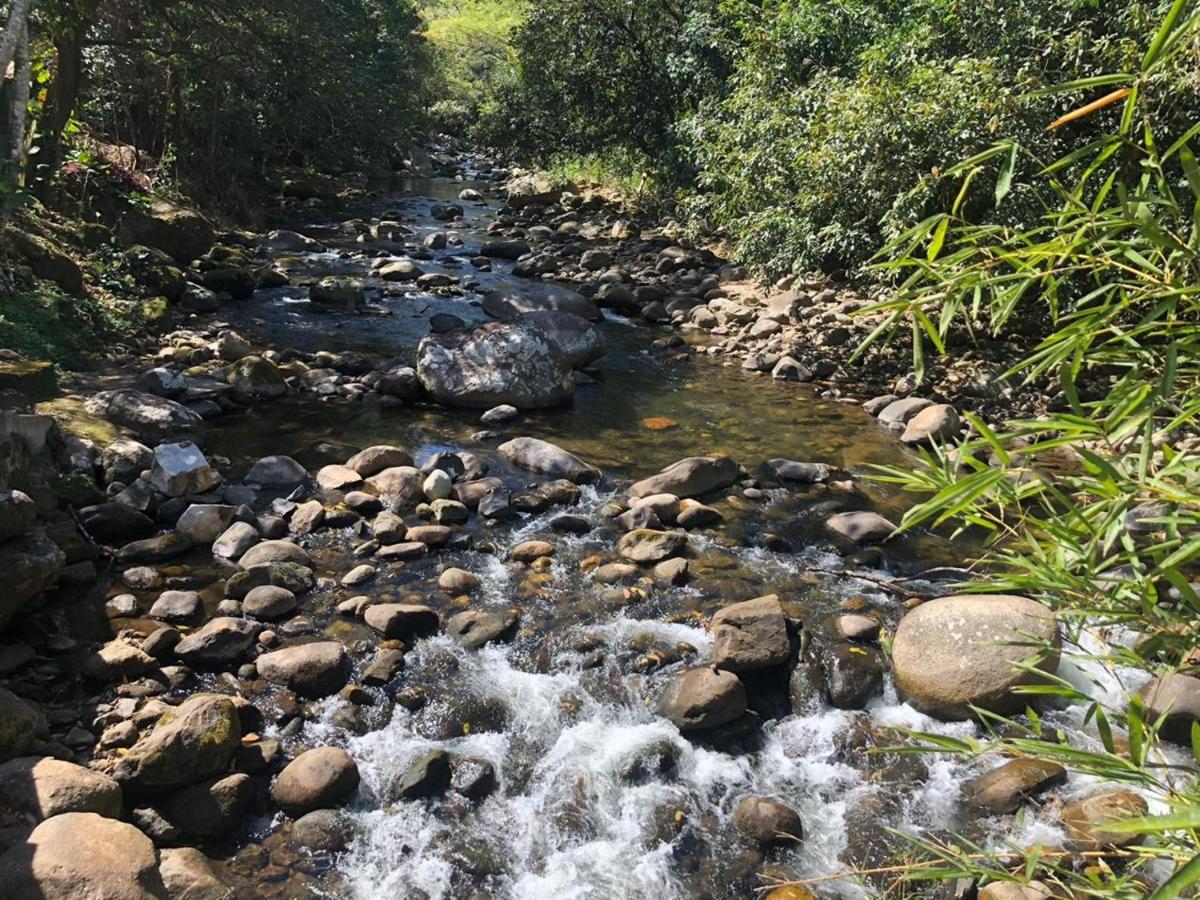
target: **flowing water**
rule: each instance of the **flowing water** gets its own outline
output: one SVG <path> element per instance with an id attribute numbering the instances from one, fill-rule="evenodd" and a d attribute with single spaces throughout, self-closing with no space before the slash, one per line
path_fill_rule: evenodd
<path id="1" fill-rule="evenodd" d="M 673 671 L 705 661 L 712 645 L 703 623 L 721 605 L 775 592 L 811 632 L 825 634 L 830 616 L 847 609 L 874 612 L 891 628 L 903 612 L 904 595 L 840 572 L 850 567 L 880 578 L 914 577 L 926 569 L 961 564 L 968 551 L 930 533 L 912 533 L 851 564 L 822 535 L 821 521 L 833 509 L 871 508 L 898 517 L 905 499 L 861 480 L 868 464 L 902 464 L 905 453 L 859 407 L 821 398 L 812 387 L 778 383 L 652 343 L 667 334 L 611 318 L 603 324 L 610 346 L 595 383 L 580 386 L 573 407 L 527 415 L 505 431 L 553 440 L 606 472 L 573 509 L 556 508 L 504 525 L 469 525 L 470 545 L 383 570 L 367 592 L 377 597 L 428 603 L 448 617 L 467 603 L 435 589 L 440 565 L 456 565 L 483 576 L 484 585 L 468 605 L 519 609 L 520 627 L 513 641 L 467 652 L 444 636 L 423 640 L 409 653 L 403 675 L 364 708 L 333 698 L 318 705 L 301 732 L 284 737 L 290 750 L 329 742 L 344 745 L 359 763 L 364 782 L 351 812 L 355 837 L 344 855 L 311 858 L 288 849 L 283 820 L 257 823 L 255 840 L 229 860 L 229 873 L 260 896 L 593 898 L 748 897 L 768 879 L 826 876 L 873 859 L 892 827 L 922 833 L 965 827 L 957 794 L 968 771 L 960 763 L 865 751 L 892 742 L 888 727 L 968 734 L 975 725 L 936 723 L 898 702 L 890 684 L 862 711 L 835 710 L 817 696 L 791 709 L 784 688 L 763 702 L 761 729 L 721 745 L 689 740 L 654 712 L 654 700 Z M 823 485 L 770 489 L 762 499 L 733 495 L 716 503 L 727 519 L 723 527 L 693 534 L 692 578 L 687 587 L 611 587 L 595 582 L 588 557 L 612 558 L 617 533 L 598 512 L 628 479 L 647 476 L 683 456 L 732 455 L 753 475 L 772 457 L 828 463 L 855 479 L 859 489 L 847 494 Z M 515 489 L 538 479 L 507 466 L 479 432 L 478 415 L 431 407 L 382 408 L 368 403 L 327 402 L 306 393 L 213 422 L 206 447 L 241 467 L 266 454 L 291 454 L 311 469 L 378 442 L 407 447 L 420 464 L 442 450 L 470 449 Z M 449 297 L 415 291 L 376 299 L 391 315 L 313 315 L 295 288 L 261 293 L 228 318 L 239 330 L 277 348 L 352 350 L 408 362 L 434 311 L 482 321 L 477 290 Z M 492 764 L 500 788 L 479 804 L 450 793 L 440 800 L 393 801 L 389 790 L 413 760 L 435 747 Z M 806 840 L 764 854 L 735 835 L 729 820 L 739 799 L 749 793 L 774 797 L 800 811 Z M 421 235 L 441 227 L 427 216 L 431 199 L 454 197 L 463 183 L 431 180 L 358 212 L 361 216 L 399 218 Z M 353 593 L 327 580 L 303 602 L 310 628 L 347 642 L 360 662 L 370 658 L 370 633 L 331 612 L 336 602 Z M 472 205 L 461 244 L 420 265 L 474 279 L 482 290 L 511 279 L 508 263 L 477 274 L 466 261 L 476 253 L 490 213 Z M 308 223 L 307 233 L 329 242 L 335 251 L 303 258 L 303 274 L 364 273 L 368 259 L 356 251 L 402 253 L 402 248 L 359 244 L 330 226 Z M 547 537 L 559 547 L 551 568 L 540 572 L 505 562 L 508 548 L 530 537 Z M 334 573 L 349 568 L 356 534 L 348 528 L 317 539 L 318 559 Z M 555 534 L 549 523 L 566 511 L 599 524 L 582 537 Z M 1055 827 L 1033 817 L 996 827 L 1055 841 Z M 863 889 L 851 879 L 821 883 L 821 896 L 860 896 Z M 1077 724 L 1076 710 L 1054 713 L 1063 724 Z M 426 703 L 404 702 L 417 691 Z"/>

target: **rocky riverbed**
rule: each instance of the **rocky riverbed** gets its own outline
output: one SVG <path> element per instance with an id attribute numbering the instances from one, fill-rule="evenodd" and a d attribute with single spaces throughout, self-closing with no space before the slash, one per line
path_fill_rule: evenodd
<path id="1" fill-rule="evenodd" d="M 459 175 L 288 206 L 269 234 L 225 233 L 214 246 L 146 250 L 171 295 L 177 328 L 92 372 L 66 376 L 53 400 L 3 414 L 5 492 L 0 495 L 0 560 L 16 579 L 0 603 L 0 870 L 14 897 L 749 897 L 860 896 L 887 886 L 887 876 L 835 877 L 888 864 L 907 852 L 901 832 L 1100 850 L 1121 840 L 1100 827 L 1117 814 L 1146 808 L 1141 796 L 1034 759 L 949 759 L 891 752 L 910 730 L 979 735 L 972 707 L 1013 714 L 1024 707 L 1018 688 L 1045 670 L 1119 694 L 1140 689 L 1156 710 L 1195 690 L 1191 683 L 1142 683 L 1121 670 L 1049 656 L 1022 670 L 1030 634 L 1069 652 L 1133 638 L 1064 628 L 1043 606 L 1021 597 L 955 595 L 972 547 L 921 530 L 893 535 L 905 501 L 865 478 L 867 465 L 904 463 L 906 447 L 956 436 L 965 396 L 978 412 L 1012 397 L 996 384 L 929 392 L 857 372 L 837 350 L 852 339 L 848 297 L 814 283 L 761 291 L 720 259 L 625 218 L 601 199 L 561 193 L 527 177 L 508 184 L 485 160 L 462 159 Z M 1077 707 L 1043 709 L 1043 721 L 1083 748 L 1097 743 Z"/>

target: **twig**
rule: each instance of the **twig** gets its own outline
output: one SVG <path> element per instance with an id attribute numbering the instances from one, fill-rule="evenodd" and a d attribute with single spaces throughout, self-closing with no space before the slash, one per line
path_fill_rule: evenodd
<path id="1" fill-rule="evenodd" d="M 845 577 L 870 582 L 898 595 L 919 597 L 923 599 L 933 599 L 941 595 L 918 590 L 901 587 L 898 579 L 886 579 L 859 571 L 842 569 L 840 570 L 815 567 L 806 567 L 804 571 L 816 574 Z"/>

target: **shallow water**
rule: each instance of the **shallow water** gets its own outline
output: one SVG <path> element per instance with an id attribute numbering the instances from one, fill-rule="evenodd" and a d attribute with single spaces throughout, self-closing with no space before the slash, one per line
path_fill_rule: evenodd
<path id="1" fill-rule="evenodd" d="M 821 877 L 843 871 L 891 827 L 919 831 L 960 827 L 958 792 L 968 771 L 961 763 L 866 753 L 887 727 L 969 734 L 974 725 L 936 723 L 898 702 L 890 683 L 865 711 L 834 710 L 817 697 L 804 709 L 765 711 L 760 731 L 729 747 L 694 743 L 653 712 L 653 702 L 672 672 L 707 660 L 712 644 L 702 624 L 720 606 L 768 593 L 779 593 L 789 613 L 820 636 L 832 615 L 849 608 L 875 612 L 891 627 L 902 615 L 904 595 L 840 572 L 852 567 L 825 538 L 820 524 L 832 509 L 874 509 L 898 518 L 906 499 L 862 479 L 871 464 L 903 464 L 906 452 L 857 406 L 821 399 L 813 387 L 784 384 L 651 343 L 666 333 L 611 319 L 602 325 L 610 345 L 594 383 L 581 386 L 571 407 L 526 415 L 505 431 L 553 440 L 605 471 L 574 509 L 559 508 L 506 525 L 468 526 L 474 546 L 383 569 L 366 591 L 374 597 L 429 603 L 446 617 L 467 606 L 517 607 L 522 621 L 513 642 L 466 652 L 444 636 L 423 640 L 409 653 L 404 674 L 360 711 L 335 698 L 320 703 L 301 733 L 284 739 L 291 750 L 330 742 L 345 745 L 359 763 L 364 782 L 352 811 L 356 836 L 349 850 L 335 859 L 310 859 L 287 848 L 280 822 L 256 822 L 256 839 L 229 859 L 228 874 L 257 896 L 589 898 L 748 897 L 769 878 Z M 630 479 L 644 477 L 685 456 L 732 455 L 753 475 L 771 457 L 828 463 L 856 481 L 853 494 L 820 485 L 771 489 L 761 501 L 732 495 L 717 502 L 725 526 L 692 534 L 692 581 L 683 588 L 641 585 L 635 590 L 598 584 L 582 563 L 590 557 L 612 558 L 617 532 L 604 523 L 583 537 L 552 534 L 549 522 L 565 511 L 603 523 L 598 510 Z M 514 489 L 538 480 L 498 459 L 494 440 L 478 439 L 478 414 L 422 405 L 388 410 L 367 402 L 324 401 L 306 393 L 211 422 L 205 448 L 243 467 L 265 454 L 290 454 L 313 470 L 375 443 L 409 448 L 419 464 L 441 450 L 471 449 Z M 302 287 L 268 292 L 223 314 L 240 331 L 276 348 L 351 350 L 408 362 L 434 311 L 482 321 L 478 291 L 375 298 L 390 315 L 315 315 L 308 310 Z M 413 759 L 433 748 L 490 762 L 501 787 L 476 806 L 453 794 L 436 801 L 392 802 L 388 790 Z M 763 854 L 736 836 L 729 821 L 738 800 L 750 792 L 777 798 L 800 811 L 807 839 Z M 891 542 L 869 563 L 875 577 L 898 577 L 965 561 L 970 549 L 917 531 Z M 397 217 L 422 235 L 441 226 L 428 218 L 429 202 L 454 197 L 463 183 L 436 179 L 357 212 L 364 217 Z M 476 274 L 466 262 L 479 247 L 489 210 L 469 206 L 463 244 L 419 265 L 473 278 L 483 290 L 512 278 L 501 262 L 491 274 Z M 401 249 L 362 244 L 311 221 L 304 231 L 331 243 L 336 252 L 306 257 L 302 274 L 363 273 L 369 260 L 352 252 Z M 333 615 L 335 603 L 353 594 L 330 578 L 303 601 L 314 629 L 350 644 L 371 638 L 365 627 Z M 549 571 L 537 572 L 504 562 L 510 547 L 532 537 L 547 537 L 559 548 Z M 350 530 L 323 534 L 311 542 L 326 573 L 344 572 L 356 537 Z M 456 565 L 483 576 L 484 586 L 469 602 L 435 589 L 441 566 Z M 854 879 L 823 881 L 821 896 L 862 896 Z M 429 701 L 416 712 L 392 702 L 399 690 L 421 688 Z M 1054 839 L 1053 829 L 1033 820 L 1025 833 Z"/>

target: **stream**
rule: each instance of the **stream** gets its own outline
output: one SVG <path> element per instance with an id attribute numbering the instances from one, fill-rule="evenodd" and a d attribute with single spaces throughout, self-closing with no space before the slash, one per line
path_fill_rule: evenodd
<path id="1" fill-rule="evenodd" d="M 704 623 L 722 606 L 773 593 L 819 647 L 837 641 L 832 622 L 847 611 L 875 617 L 888 635 L 906 610 L 904 593 L 880 584 L 900 578 L 917 595 L 945 594 L 972 549 L 920 530 L 852 555 L 835 547 L 822 527 L 830 512 L 864 509 L 898 520 L 907 498 L 865 479 L 871 464 L 905 465 L 909 453 L 856 404 L 821 397 L 815 386 L 774 381 L 671 346 L 672 330 L 608 315 L 601 325 L 609 347 L 570 407 L 527 413 L 498 431 L 550 440 L 604 471 L 573 506 L 529 511 L 508 522 L 471 518 L 446 548 L 416 560 L 381 568 L 374 582 L 357 592 L 323 577 L 281 633 L 321 635 L 344 642 L 361 670 L 375 642 L 369 627 L 335 613 L 336 604 L 361 591 L 378 601 L 426 603 L 445 619 L 465 608 L 516 609 L 521 617 L 511 640 L 466 650 L 444 634 L 417 641 L 399 677 L 352 704 L 338 695 L 310 704 L 302 728 L 269 725 L 263 735 L 280 739 L 291 756 L 311 746 L 342 745 L 357 762 L 363 781 L 346 813 L 352 839 L 344 853 L 310 853 L 291 846 L 286 818 L 258 818 L 224 855 L 223 874 L 246 896 L 380 898 L 745 898 L 774 880 L 818 878 L 895 860 L 906 851 L 892 829 L 919 834 L 1012 835 L 1054 843 L 1057 825 L 1034 817 L 983 821 L 965 814 L 958 793 L 975 768 L 958 761 L 884 751 L 902 739 L 894 729 L 975 735 L 977 724 L 938 722 L 899 702 L 888 675 L 860 709 L 836 709 L 821 692 L 765 684 L 750 697 L 758 727 L 718 741 L 686 736 L 655 711 L 655 700 L 672 674 L 707 661 L 713 645 Z M 253 300 L 221 309 L 221 320 L 258 344 L 409 362 L 436 312 L 482 323 L 481 292 L 515 282 L 511 263 L 495 260 L 489 273 L 471 268 L 494 214 L 488 206 L 468 202 L 460 242 L 419 261 L 423 269 L 463 278 L 466 290 L 434 292 L 372 280 L 366 267 L 378 254 L 404 259 L 402 246 L 358 238 L 310 209 L 288 224 L 329 248 L 288 261 L 290 276 L 362 276 L 371 292 L 371 314 L 315 314 L 297 286 L 258 291 Z M 227 459 L 237 475 L 266 454 L 289 454 L 312 472 L 377 443 L 405 448 L 420 467 L 442 452 L 470 451 L 513 491 L 547 480 L 507 464 L 475 412 L 420 405 L 392 407 L 303 393 L 211 421 L 204 451 Z M 738 461 L 763 489 L 738 487 L 709 502 L 725 517 L 719 526 L 691 531 L 690 578 L 682 587 L 643 580 L 604 585 L 595 577 L 597 563 L 611 561 L 617 534 L 603 509 L 629 485 L 686 456 L 727 455 Z M 496 789 L 479 801 L 451 791 L 433 799 L 395 800 L 393 787 L 414 761 L 433 750 L 491 765 Z M 493 197 L 490 183 L 442 179 L 418 181 L 351 211 L 365 220 L 397 219 L 413 230 L 408 242 L 447 228 L 430 217 L 429 208 L 471 186 Z M 747 842 L 732 825 L 733 810 L 748 793 L 778 799 L 800 813 L 805 839 L 764 849 Z M 323 571 L 346 572 L 363 535 L 352 525 L 320 531 L 303 541 Z M 779 485 L 762 466 L 775 457 L 828 464 L 835 473 L 826 483 Z M 449 565 L 477 574 L 483 585 L 468 598 L 438 590 L 438 574 Z M 507 561 L 510 549 L 535 537 L 555 544 L 548 565 L 526 566 Z M 873 887 L 845 877 L 814 884 L 821 897 L 866 897 Z M 1117 686 L 1122 675 L 1098 664 L 1067 673 Z M 1077 730 L 1078 710 L 1062 709 L 1049 720 Z M 563 514 L 587 520 L 583 534 L 563 532 Z M 275 694 L 251 697 L 266 712 L 279 709 Z M 198 555 L 182 560 L 194 574 L 212 563 Z"/>

